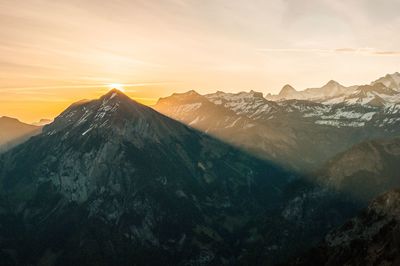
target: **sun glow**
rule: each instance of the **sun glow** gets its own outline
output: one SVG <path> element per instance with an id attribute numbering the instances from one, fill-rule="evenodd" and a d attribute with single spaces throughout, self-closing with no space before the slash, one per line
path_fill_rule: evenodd
<path id="1" fill-rule="evenodd" d="M 115 83 L 111 84 L 108 85 L 109 89 L 109 90 L 116 89 L 120 91 L 125 92 L 125 89 L 123 88 L 123 84 Z"/>

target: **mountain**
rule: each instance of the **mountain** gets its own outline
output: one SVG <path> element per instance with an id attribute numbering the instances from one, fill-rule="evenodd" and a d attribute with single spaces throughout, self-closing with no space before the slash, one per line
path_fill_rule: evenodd
<path id="1" fill-rule="evenodd" d="M 380 91 L 375 96 L 383 96 L 383 92 L 389 94 L 393 90 L 377 86 L 367 87 L 361 87 L 358 95 L 354 94 L 352 99 L 348 98 L 349 102 L 345 102 L 343 95 L 341 102 L 328 104 L 304 100 L 293 100 L 271 101 L 264 98 L 262 94 L 252 91 L 248 92 L 232 93 L 217 92 L 212 94 L 202 95 L 192 92 L 196 97 L 188 96 L 184 94 L 176 94 L 162 99 L 153 107 L 158 111 L 170 117 L 197 129 L 203 131 L 259 157 L 264 159 L 271 160 L 283 166 L 300 171 L 308 171 L 317 169 L 327 160 L 338 153 L 346 150 L 356 143 L 370 139 L 396 136 L 397 129 L 400 125 L 400 104 L 379 104 L 379 99 L 369 98 L 369 104 L 362 104 L 357 100 L 366 92 L 369 96 L 370 91 Z M 329 86 L 339 86 L 331 81 Z"/>
<path id="2" fill-rule="evenodd" d="M 322 241 L 331 235 L 331 232 L 359 213 L 375 197 L 389 190 L 395 189 L 400 187 L 398 168 L 400 161 L 400 138 L 369 141 L 356 145 L 345 152 L 337 156 L 324 166 L 305 179 L 296 179 L 282 190 L 283 196 L 281 206 L 255 222 L 260 225 L 256 227 L 257 236 L 262 236 L 246 250 L 242 256 L 246 258 L 254 265 L 273 265 L 284 262 L 291 258 L 298 256 L 303 263 L 298 265 L 369 265 L 362 263 L 357 264 L 351 263 L 347 264 L 334 260 L 335 255 L 340 258 L 344 249 L 343 245 L 338 252 L 325 257 L 324 252 L 306 251 L 319 246 Z M 361 230 L 365 227 L 370 228 L 367 220 L 356 230 Z M 354 253 L 347 252 L 348 257 L 353 256 L 358 257 L 359 253 L 356 248 Z M 354 241 L 349 247 L 345 246 L 346 250 L 356 247 L 358 242 Z M 319 256 L 320 261 L 314 261 L 314 256 Z M 289 265 L 295 264 L 296 260 L 290 260 Z M 372 229 L 374 224 L 371 219 Z M 330 264 L 331 259 L 334 263 Z M 347 239 L 346 235 L 343 239 Z"/>
<path id="3" fill-rule="evenodd" d="M 371 265 L 359 262 L 353 263 L 337 260 L 343 256 L 348 259 L 352 256 L 359 259 L 360 253 L 358 248 L 369 249 L 368 244 L 358 246 L 358 240 L 354 238 L 354 242 L 350 244 L 350 236 L 336 233 L 344 229 L 346 234 L 359 233 L 363 230 L 367 233 L 375 228 L 375 219 L 363 217 L 363 223 L 354 223 L 352 228 L 345 222 L 359 213 L 363 208 L 367 208 L 370 201 L 381 194 L 400 187 L 398 168 L 400 161 L 400 138 L 383 139 L 364 142 L 354 146 L 347 151 L 338 155 L 318 171 L 314 175 L 310 180 L 315 186 L 305 186 L 300 179 L 292 190 L 294 196 L 286 202 L 282 220 L 289 223 L 288 229 L 296 232 L 288 234 L 293 238 L 297 233 L 299 238 L 308 239 L 308 247 L 317 246 L 306 253 L 301 252 L 301 247 L 297 248 L 299 257 L 290 261 L 288 265 Z M 337 241 L 338 249 L 330 247 L 330 243 Z M 313 245 L 309 244 L 311 240 L 315 241 Z M 335 230 L 342 224 L 345 225 Z M 318 238 L 321 242 L 317 245 Z M 355 232 L 354 226 L 358 227 Z M 370 243 L 372 248 L 374 243 Z M 331 250 L 335 254 L 330 254 Z M 333 238 L 337 240 L 328 240 Z"/>
<path id="4" fill-rule="evenodd" d="M 267 162 L 262 161 L 201 132 L 184 125 L 132 100 L 118 90 L 113 90 L 99 99 L 75 103 L 56 118 L 53 123 L 44 127 L 43 132 L 0 157 L 0 260 L 12 264 L 79 265 L 189 265 L 230 264 L 238 257 L 248 240 L 247 231 L 255 217 L 277 207 L 280 201 L 282 189 L 295 175 Z M 192 93 L 187 97 L 198 97 Z"/>
<path id="5" fill-rule="evenodd" d="M 39 121 L 32 123 L 32 125 L 39 126 L 44 126 L 51 123 L 53 120 L 49 119 L 40 119 Z"/>
<path id="6" fill-rule="evenodd" d="M 319 173 L 319 181 L 328 186 L 351 195 L 356 198 L 363 201 L 368 201 L 386 191 L 400 186 L 400 175 L 398 169 L 400 162 L 400 137 L 390 139 L 382 139 L 363 142 L 354 146 L 348 150 L 338 155 L 327 163 Z"/>
<path id="7" fill-rule="evenodd" d="M 205 97 L 194 91 L 190 91 L 185 93 L 176 93 L 168 97 L 159 99 L 155 109 L 162 113 L 168 114 L 173 118 L 179 117 L 179 120 L 190 126 L 200 129 L 201 128 L 203 132 L 209 133 L 210 129 L 215 129 L 227 126 L 233 127 L 236 125 L 245 126 L 248 122 L 245 117 L 237 117 L 233 111 L 214 104 Z M 219 119 L 223 117 L 223 122 Z"/>
<path id="8" fill-rule="evenodd" d="M 352 90 L 352 88 L 348 88 L 343 86 L 337 82 L 333 80 L 330 80 L 329 82 L 320 88 L 316 88 L 308 89 L 305 90 L 305 99 L 311 100 L 328 99 L 334 97 L 336 97 L 347 94 Z"/>
<path id="9" fill-rule="evenodd" d="M 291 86 L 292 85 L 286 84 L 281 90 L 279 94 L 278 95 L 279 97 L 287 99 L 291 99 L 296 96 L 294 95 L 298 92 Z"/>
<path id="10" fill-rule="evenodd" d="M 345 103 L 350 104 L 369 104 L 373 105 L 380 101 L 379 105 L 389 105 L 393 103 L 400 104 L 400 73 L 396 72 L 392 74 L 389 74 L 374 81 L 369 85 L 358 85 L 346 87 L 333 80 L 330 81 L 320 88 L 309 88 L 302 91 L 296 91 L 290 85 L 285 85 L 278 95 L 267 94 L 266 99 L 274 101 L 280 101 L 293 99 L 313 101 L 318 103 L 331 104 Z"/>
<path id="11" fill-rule="evenodd" d="M 160 99 L 154 107 L 158 111 L 170 117 L 190 126 L 220 139 L 264 159 L 273 160 L 275 155 L 282 149 L 278 146 L 285 140 L 281 138 L 284 136 L 280 129 L 254 122 L 259 117 L 263 117 L 277 107 L 276 103 L 270 102 L 263 98 L 262 94 L 253 92 L 244 92 L 237 94 L 228 94 L 223 92 L 219 92 L 203 96 L 195 92 L 191 91 L 183 94 L 173 94 L 172 96 Z"/>
<path id="12" fill-rule="evenodd" d="M 348 104 L 360 104 L 365 105 L 385 107 L 386 106 L 395 105 L 400 102 L 400 94 L 392 88 L 387 87 L 381 83 L 374 83 L 373 85 L 369 85 L 359 86 L 353 93 L 342 99 L 342 101 Z"/>
<path id="13" fill-rule="evenodd" d="M 296 91 L 291 85 L 286 85 L 283 87 L 278 95 L 272 95 L 270 94 L 266 96 L 266 99 L 274 101 L 291 100 L 295 99 L 300 100 L 306 100 L 320 102 L 326 101 L 330 99 L 339 97 L 350 94 L 353 92 L 356 87 L 352 86 L 353 87 L 346 87 L 333 80 L 332 80 L 323 86 L 319 88 L 309 88 L 302 91 Z"/>
<path id="14" fill-rule="evenodd" d="M 400 256 L 398 239 L 400 226 L 400 190 L 396 189 L 388 192 L 372 201 L 367 208 L 354 218 L 350 220 L 342 226 L 328 234 L 319 247 L 312 250 L 306 254 L 292 261 L 290 265 L 366 265 L 399 265 L 400 261 Z"/>
<path id="15" fill-rule="evenodd" d="M 378 84 L 376 83 L 381 83 L 387 87 L 397 91 L 400 92 L 400 73 L 398 72 L 396 72 L 392 74 L 388 74 L 383 77 L 380 78 L 375 81 L 372 82 L 371 85 Z"/>
<path id="16" fill-rule="evenodd" d="M 41 127 L 30 125 L 21 122 L 17 119 L 4 116 L 0 118 L 0 153 L 13 147 L 25 141 L 30 138 L 30 137 L 40 133 Z"/>

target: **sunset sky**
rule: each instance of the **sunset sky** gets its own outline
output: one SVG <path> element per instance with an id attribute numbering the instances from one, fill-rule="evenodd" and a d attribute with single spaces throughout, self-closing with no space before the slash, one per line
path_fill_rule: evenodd
<path id="1" fill-rule="evenodd" d="M 289 83 L 298 89 L 321 86 L 329 80 L 334 79 L 345 85 L 366 83 L 385 74 L 400 71 L 400 0 L 365 1 L 361 0 L 340 1 L 336 0 L 277 0 L 272 1 L 250 0 L 113 0 L 0 0 L 0 116 L 5 115 L 16 117 L 27 122 L 54 117 L 73 101 L 85 98 L 95 98 L 106 92 L 112 83 L 122 83 L 127 94 L 141 102 L 152 105 L 159 97 L 192 89 L 205 93 L 221 90 L 233 92 L 252 89 L 266 93 L 277 93 L 284 84 Z"/>

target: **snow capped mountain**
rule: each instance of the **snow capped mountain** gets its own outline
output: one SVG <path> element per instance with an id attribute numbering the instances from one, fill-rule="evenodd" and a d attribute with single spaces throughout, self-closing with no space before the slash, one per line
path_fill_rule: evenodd
<path id="1" fill-rule="evenodd" d="M 373 83 L 373 85 L 366 85 L 360 86 L 351 94 L 345 97 L 342 101 L 348 104 L 356 104 L 376 106 L 383 106 L 395 104 L 400 103 L 400 93 L 391 88 L 387 87 L 382 83 Z"/>
<path id="2" fill-rule="evenodd" d="M 382 105 L 396 103 L 400 103 L 400 73 L 396 72 L 397 73 L 387 75 L 374 81 L 369 85 L 359 85 L 346 87 L 333 80 L 330 81 L 320 88 L 309 88 L 302 91 L 296 91 L 289 85 L 285 85 L 278 95 L 267 94 L 266 99 L 274 101 L 280 101 L 294 99 L 312 101 L 327 104 L 336 104 L 345 102 L 349 104 L 361 104 Z"/>
<path id="3" fill-rule="evenodd" d="M 301 91 L 297 91 L 292 87 L 290 85 L 286 85 L 283 87 L 278 95 L 272 95 L 270 94 L 266 96 L 267 99 L 275 101 L 290 100 L 290 99 L 305 100 L 309 100 L 313 101 L 322 102 L 327 100 L 345 95 L 351 94 L 356 87 L 346 87 L 333 80 L 332 80 L 320 88 L 309 88 L 305 90 Z"/>
<path id="4" fill-rule="evenodd" d="M 155 107 L 156 110 L 182 122 L 190 126 L 208 133 L 215 128 L 227 128 L 251 126 L 247 118 L 243 116 L 237 116 L 235 112 L 229 109 L 225 108 L 221 105 L 224 99 L 220 99 L 215 95 L 215 99 L 219 104 L 215 104 L 205 97 L 193 91 L 188 91 L 190 92 L 177 94 L 176 93 L 169 97 L 159 99 Z"/>
<path id="5" fill-rule="evenodd" d="M 214 94 L 210 94 L 204 95 L 208 100 L 217 105 L 220 105 L 228 109 L 233 111 L 236 115 L 244 115 L 250 118 L 254 118 L 259 117 L 264 114 L 264 115 L 269 113 L 273 111 L 276 107 L 276 103 L 266 100 L 261 92 L 257 92 L 253 91 L 248 92 L 232 93 L 225 93 L 220 91 Z"/>

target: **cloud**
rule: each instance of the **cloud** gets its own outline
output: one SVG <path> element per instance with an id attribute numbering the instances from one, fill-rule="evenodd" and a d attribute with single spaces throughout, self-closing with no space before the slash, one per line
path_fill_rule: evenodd
<path id="1" fill-rule="evenodd" d="M 364 55 L 371 55 L 394 56 L 400 56 L 400 49 L 399 51 L 393 50 L 380 50 L 373 48 L 356 48 L 358 49 L 352 48 L 340 48 L 333 50 L 338 53 L 352 53 Z"/>
<path id="2" fill-rule="evenodd" d="M 262 48 L 257 50 L 258 52 L 267 53 L 314 53 L 337 54 L 344 54 L 342 53 L 351 54 L 369 56 L 400 56 L 400 50 L 380 50 L 373 48 L 343 48 L 329 49 L 303 48 Z"/>

